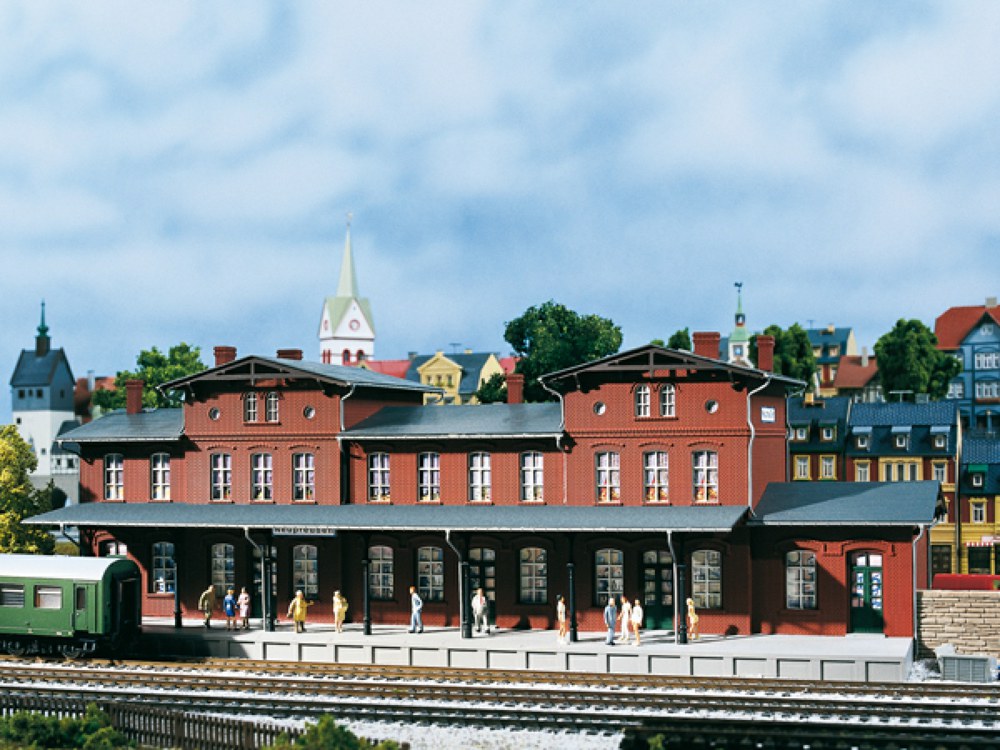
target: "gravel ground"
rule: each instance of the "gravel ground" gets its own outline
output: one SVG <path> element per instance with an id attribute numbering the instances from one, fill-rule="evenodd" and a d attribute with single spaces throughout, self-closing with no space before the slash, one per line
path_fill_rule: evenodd
<path id="1" fill-rule="evenodd" d="M 550 750 L 554 748 L 571 748 L 575 750 L 618 750 L 622 737 L 618 734 L 599 735 L 582 733 L 533 732 L 524 730 L 483 729 L 427 726 L 418 726 L 396 723 L 347 722 L 343 725 L 359 736 L 381 739 L 392 739 L 398 742 L 408 742 L 413 750 Z"/>

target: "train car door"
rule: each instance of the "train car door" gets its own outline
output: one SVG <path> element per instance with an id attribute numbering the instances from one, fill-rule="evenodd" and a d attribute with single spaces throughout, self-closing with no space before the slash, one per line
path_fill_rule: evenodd
<path id="1" fill-rule="evenodd" d="M 74 631 L 78 633 L 93 633 L 97 631 L 97 624 L 96 620 L 98 608 L 96 594 L 96 587 L 92 584 L 75 583 L 73 587 L 73 605 L 72 626 Z"/>
<path id="2" fill-rule="evenodd" d="M 868 552 L 860 552 L 852 554 L 851 579 L 851 599 L 850 622 L 851 632 L 860 633 L 882 633 L 884 629 L 882 555 Z"/>
<path id="3" fill-rule="evenodd" d="M 668 550 L 647 550 L 642 553 L 641 577 L 642 604 L 644 612 L 644 621 L 642 627 L 646 629 L 671 629 L 673 625 L 673 558 Z"/>

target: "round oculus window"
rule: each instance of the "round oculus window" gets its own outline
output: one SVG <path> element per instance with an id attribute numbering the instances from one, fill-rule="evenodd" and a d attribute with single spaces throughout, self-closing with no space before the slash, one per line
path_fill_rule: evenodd
<path id="1" fill-rule="evenodd" d="M 314 407 L 310 406 L 306 406 L 303 411 L 303 415 L 304 415 L 306 419 L 313 419 L 315 415 L 315 411 Z"/>
<path id="2" fill-rule="evenodd" d="M 606 404 L 600 401 L 596 401 L 593 407 L 593 411 L 597 416 L 603 415 L 606 411 Z"/>
<path id="3" fill-rule="evenodd" d="M 718 411 L 719 407 L 719 403 L 714 400 L 708 400 L 705 404 L 705 410 L 710 414 L 714 414 Z"/>
<path id="4" fill-rule="evenodd" d="M 209 408 L 208 416 L 212 421 L 216 421 L 220 418 L 221 414 L 220 410 L 215 407 Z"/>

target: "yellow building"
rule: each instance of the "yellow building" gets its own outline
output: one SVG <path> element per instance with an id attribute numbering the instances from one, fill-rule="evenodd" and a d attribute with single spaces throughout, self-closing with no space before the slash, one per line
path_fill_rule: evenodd
<path id="1" fill-rule="evenodd" d="M 504 369 L 496 355 L 492 353 L 475 353 L 467 349 L 464 353 L 445 355 L 441 350 L 432 355 L 418 355 L 411 358 L 405 378 L 443 389 L 445 395 L 431 394 L 425 395 L 425 403 L 462 404 L 473 404 L 478 402 L 475 395 L 480 386 L 495 374 L 504 373 Z"/>

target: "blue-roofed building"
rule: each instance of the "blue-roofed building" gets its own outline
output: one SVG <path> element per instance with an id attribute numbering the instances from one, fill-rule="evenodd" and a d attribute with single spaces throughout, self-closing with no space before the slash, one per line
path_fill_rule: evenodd
<path id="1" fill-rule="evenodd" d="M 961 553 L 959 562 L 962 567 L 954 572 L 982 574 L 1000 574 L 1000 438 L 965 438 L 963 446 L 959 484 L 960 510 L 956 535 Z"/>
<path id="2" fill-rule="evenodd" d="M 858 354 L 856 339 L 852 328 L 831 325 L 821 328 L 810 328 L 806 329 L 816 362 L 820 385 L 819 396 L 833 396 L 837 395 L 834 382 L 836 378 L 841 357 L 846 355 L 851 356 Z"/>
<path id="3" fill-rule="evenodd" d="M 1000 436 L 1000 308 L 995 297 L 988 297 L 984 305 L 951 307 L 936 319 L 934 331 L 938 341 L 938 348 L 955 356 L 962 363 L 962 371 L 950 382 L 947 398 L 955 400 L 959 405 L 963 425 L 969 434 L 995 438 Z"/>
<path id="4" fill-rule="evenodd" d="M 849 397 L 818 398 L 809 393 L 804 396 L 790 398 L 788 403 L 789 449 L 791 478 L 795 481 L 836 481 L 845 479 L 845 448 L 847 440 L 847 427 L 852 401 Z"/>
<path id="5" fill-rule="evenodd" d="M 62 348 L 52 348 L 45 319 L 45 303 L 42 302 L 41 321 L 38 327 L 34 348 L 22 350 L 10 380 L 13 420 L 19 432 L 35 453 L 38 464 L 31 476 L 32 485 L 41 488 L 53 481 L 59 495 L 53 500 L 58 504 L 60 500 L 77 502 L 79 482 L 78 457 L 63 450 L 57 441 L 60 436 L 78 425 L 74 409 L 74 392 L 75 382 L 66 353 Z"/>

